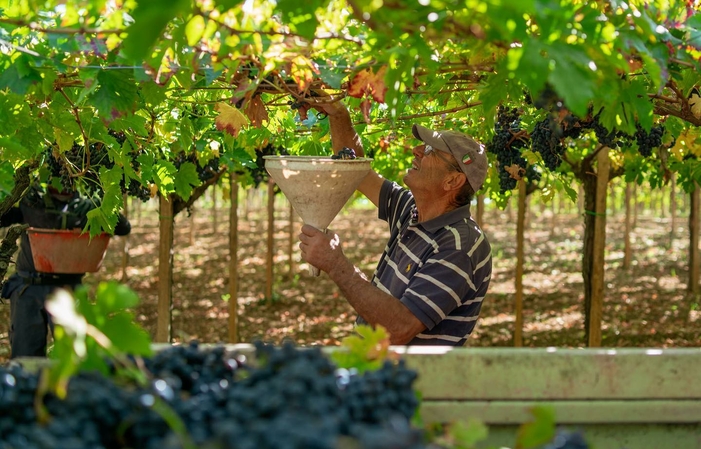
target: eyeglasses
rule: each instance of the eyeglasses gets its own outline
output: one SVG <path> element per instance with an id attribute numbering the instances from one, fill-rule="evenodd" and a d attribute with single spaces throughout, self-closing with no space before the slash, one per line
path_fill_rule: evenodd
<path id="1" fill-rule="evenodd" d="M 442 155 L 440 150 L 436 151 L 437 150 L 430 145 L 426 144 L 423 152 L 424 156 L 428 156 L 429 154 L 434 153 L 447 164 L 456 171 L 462 172 L 459 166 L 448 158 Z"/>

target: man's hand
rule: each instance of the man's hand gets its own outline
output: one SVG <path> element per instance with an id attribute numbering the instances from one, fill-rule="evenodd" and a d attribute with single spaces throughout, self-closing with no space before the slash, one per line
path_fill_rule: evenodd
<path id="1" fill-rule="evenodd" d="M 347 260 L 342 250 L 339 236 L 333 232 L 325 233 L 309 225 L 304 225 L 299 236 L 300 242 L 299 247 L 301 251 L 303 260 L 323 271 L 328 273 L 331 270 L 347 262 Z"/>
<path id="2" fill-rule="evenodd" d="M 313 91 L 313 95 L 309 99 L 308 103 L 313 108 L 322 113 L 326 114 L 330 117 L 335 117 L 347 115 L 349 116 L 349 111 L 341 100 L 341 98 L 334 99 L 325 91 L 317 89 Z"/>

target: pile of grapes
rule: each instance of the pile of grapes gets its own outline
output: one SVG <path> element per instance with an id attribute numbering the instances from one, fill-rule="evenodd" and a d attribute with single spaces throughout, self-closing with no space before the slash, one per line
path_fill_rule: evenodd
<path id="1" fill-rule="evenodd" d="M 144 361 L 144 368 L 149 375 L 149 384 L 145 386 L 94 373 L 82 373 L 71 378 L 65 400 L 50 394 L 38 396 L 39 376 L 15 366 L 0 367 L 0 449 L 89 449 L 112 448 L 168 449 L 195 448 L 218 449 L 316 449 L 331 448 L 401 449 L 428 448 L 423 432 L 409 424 L 418 404 L 412 385 L 418 375 L 400 363 L 386 363 L 381 369 L 363 374 L 339 368 L 318 348 L 297 348 L 291 343 L 275 346 L 256 343 L 255 366 L 241 354 L 227 351 L 222 346 L 205 348 L 194 342 L 188 345 L 169 347 Z"/>

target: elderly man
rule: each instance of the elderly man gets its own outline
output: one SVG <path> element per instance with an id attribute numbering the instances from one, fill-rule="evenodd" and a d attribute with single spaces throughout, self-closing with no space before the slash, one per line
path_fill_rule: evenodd
<path id="1" fill-rule="evenodd" d="M 383 178 L 373 171 L 360 183 L 359 190 L 378 207 L 378 216 L 389 224 L 390 236 L 387 246 L 370 281 L 343 254 L 337 235 L 326 234 L 308 225 L 303 226 L 299 239 L 303 259 L 328 274 L 358 314 L 357 324 L 381 325 L 388 330 L 392 344 L 464 346 L 474 327 L 491 278 L 491 248 L 484 234 L 470 214 L 470 202 L 485 180 L 488 164 L 484 147 L 466 135 L 452 131 L 433 131 L 415 124 L 412 135 L 422 142 L 413 149 L 414 161 L 403 179 L 409 191 Z M 327 102 L 315 107 L 328 114 L 334 151 L 347 147 L 354 149 L 360 157 L 364 154 L 359 136 L 353 127 L 349 112 L 340 104 Z"/>

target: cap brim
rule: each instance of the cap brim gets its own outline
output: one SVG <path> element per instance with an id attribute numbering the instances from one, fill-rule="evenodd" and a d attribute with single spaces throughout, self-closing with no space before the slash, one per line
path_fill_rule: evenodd
<path id="1" fill-rule="evenodd" d="M 423 126 L 414 124 L 412 127 L 412 132 L 414 137 L 424 142 L 424 143 L 442 151 L 452 154 L 444 141 L 440 138 L 440 134 L 437 133 Z"/>

